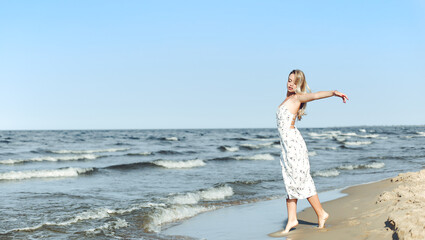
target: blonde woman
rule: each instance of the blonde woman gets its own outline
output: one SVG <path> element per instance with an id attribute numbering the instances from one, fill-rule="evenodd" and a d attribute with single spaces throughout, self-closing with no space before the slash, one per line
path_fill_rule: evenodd
<path id="1" fill-rule="evenodd" d="M 300 133 L 294 124 L 296 119 L 300 120 L 305 113 L 307 102 L 320 99 L 334 96 L 342 98 L 344 104 L 348 99 L 346 95 L 337 91 L 322 91 L 311 93 L 306 81 L 304 73 L 300 70 L 292 70 L 288 78 L 286 99 L 279 105 L 276 115 L 281 147 L 280 163 L 282 168 L 282 173 L 287 193 L 287 197 L 286 201 L 288 214 L 288 221 L 284 230 L 269 235 L 273 237 L 278 237 L 286 234 L 294 227 L 298 225 L 296 212 L 297 200 L 307 198 L 317 215 L 318 219 L 318 227 L 323 228 L 329 215 L 322 207 L 318 197 L 314 183 L 310 173 L 310 167 L 307 148 L 304 140 Z"/>

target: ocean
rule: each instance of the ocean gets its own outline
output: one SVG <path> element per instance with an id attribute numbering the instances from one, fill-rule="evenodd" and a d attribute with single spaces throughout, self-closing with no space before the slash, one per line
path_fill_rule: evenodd
<path id="1" fill-rule="evenodd" d="M 280 142 L 276 128 L 258 129 L 174 129 L 154 130 L 68 130 L 46 131 L 0 131 L 0 239 L 187 239 L 180 236 L 167 236 L 161 231 L 206 211 L 213 211 L 220 208 L 284 197 L 285 191 L 279 160 L 280 152 Z M 375 181 L 395 176 L 401 172 L 416 171 L 425 167 L 425 126 L 363 126 L 365 127 L 299 128 L 308 146 L 312 175 L 319 193 L 348 186 Z"/>

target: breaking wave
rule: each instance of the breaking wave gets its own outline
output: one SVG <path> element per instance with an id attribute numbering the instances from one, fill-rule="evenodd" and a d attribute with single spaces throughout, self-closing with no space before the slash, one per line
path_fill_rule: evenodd
<path id="1" fill-rule="evenodd" d="M 248 156 L 243 156 L 231 157 L 237 160 L 274 160 L 274 157 L 270 154 L 256 154 L 258 155 Z"/>
<path id="2" fill-rule="evenodd" d="M 356 141 L 352 142 L 345 142 L 343 143 L 348 146 L 352 146 L 367 145 L 372 144 L 372 141 Z"/>
<path id="3" fill-rule="evenodd" d="M 256 144 L 241 144 L 240 147 L 243 148 L 251 150 L 263 148 L 266 148 L 270 147 L 275 143 L 273 142 L 268 142 L 270 143 Z"/>
<path id="4" fill-rule="evenodd" d="M 145 218 L 142 225 L 144 232 L 161 232 L 161 225 L 188 218 L 192 217 L 200 213 L 213 210 L 217 208 L 214 206 L 200 206 L 194 205 L 196 206 L 186 205 L 174 205 L 167 207 L 160 207 L 156 209 L 151 213 L 147 216 Z"/>
<path id="5" fill-rule="evenodd" d="M 370 162 L 372 163 L 362 164 L 344 165 L 334 168 L 316 171 L 312 174 L 313 176 L 328 177 L 335 177 L 339 175 L 340 173 L 339 169 L 340 170 L 346 170 L 365 169 L 374 169 L 383 168 L 386 164 L 382 162 Z"/>
<path id="6" fill-rule="evenodd" d="M 239 147 L 223 146 L 221 146 L 217 148 L 221 151 L 227 151 L 232 152 L 239 151 Z"/>
<path id="7" fill-rule="evenodd" d="M 189 168 L 198 167 L 206 165 L 206 164 L 203 160 L 199 159 L 194 159 L 196 160 L 187 160 L 179 161 L 161 160 L 157 160 L 151 163 L 166 168 L 176 169 L 185 168 Z"/>
<path id="8" fill-rule="evenodd" d="M 38 170 L 18 171 L 14 171 L 2 173 L 0 173 L 0 180 L 20 180 L 34 178 L 46 178 L 69 177 L 76 177 L 76 176 L 94 171 L 94 168 L 74 168 L 71 167 L 67 168 L 48 170 Z"/>
<path id="9" fill-rule="evenodd" d="M 366 164 L 351 165 L 347 165 L 339 166 L 338 169 L 343 170 L 349 170 L 360 169 L 375 168 L 375 169 L 379 168 L 383 168 L 385 165 L 385 163 L 381 162 L 374 162 Z"/>
<path id="10" fill-rule="evenodd" d="M 99 227 L 90 229 L 84 232 L 88 235 L 96 235 L 102 233 L 114 232 L 114 230 L 128 226 L 128 223 L 123 219 L 117 218 L 117 220 L 108 222 L 103 225 Z"/>
<path id="11" fill-rule="evenodd" d="M 130 149 L 131 148 L 109 148 L 111 149 L 106 149 L 88 150 L 48 150 L 47 152 L 59 154 L 89 154 L 94 153 L 109 152 L 113 152 L 126 151 Z"/>
<path id="12" fill-rule="evenodd" d="M 200 202 L 201 201 L 212 201 L 225 199 L 225 198 L 233 195 L 234 194 L 233 189 L 229 186 L 225 185 L 225 186 L 210 188 L 205 190 L 201 190 L 194 192 L 190 192 L 185 194 L 181 194 L 174 196 L 169 199 L 169 202 L 175 204 L 196 204 Z"/>
<path id="13" fill-rule="evenodd" d="M 56 157 L 49 157 L 51 156 L 42 157 L 27 159 L 14 159 L 2 160 L 1 159 L 0 164 L 13 164 L 31 162 L 35 162 L 50 161 L 54 162 L 61 161 L 68 161 L 87 160 L 92 160 L 101 157 L 101 156 L 90 154 L 85 154 L 83 155 L 66 156 Z"/>
<path id="14" fill-rule="evenodd" d="M 128 153 L 125 155 L 130 156 L 146 156 L 153 155 L 153 153 L 151 152 L 140 152 L 136 153 Z"/>
<path id="15" fill-rule="evenodd" d="M 308 154 L 308 156 L 312 157 L 310 156 L 316 156 L 317 154 L 317 152 L 313 151 L 309 151 Z"/>
<path id="16" fill-rule="evenodd" d="M 338 170 L 334 169 L 328 169 L 326 170 L 321 170 L 317 171 L 312 174 L 313 176 L 326 177 L 335 177 L 339 175 L 341 173 Z"/>

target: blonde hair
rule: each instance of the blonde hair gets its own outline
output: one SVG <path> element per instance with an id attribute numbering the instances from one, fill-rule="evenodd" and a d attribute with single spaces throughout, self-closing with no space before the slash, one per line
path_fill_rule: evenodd
<path id="1" fill-rule="evenodd" d="M 311 91 L 306 81 L 305 75 L 304 74 L 301 70 L 295 69 L 296 70 L 292 70 L 288 76 L 288 77 L 292 74 L 294 74 L 296 87 L 295 92 L 296 94 L 300 94 L 311 93 Z M 300 107 L 297 113 L 297 116 L 298 120 L 301 120 L 302 116 L 307 114 L 305 112 L 307 104 L 308 103 L 301 103 Z"/>

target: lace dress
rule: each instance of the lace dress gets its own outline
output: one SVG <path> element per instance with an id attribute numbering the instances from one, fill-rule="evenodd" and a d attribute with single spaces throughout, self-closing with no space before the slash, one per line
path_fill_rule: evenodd
<path id="1" fill-rule="evenodd" d="M 285 103 L 278 107 L 276 115 L 281 147 L 280 163 L 282 168 L 282 172 L 287 194 L 287 198 L 292 199 L 304 199 L 312 196 L 317 193 L 313 180 L 310 174 L 310 168 L 308 152 L 305 142 L 298 129 L 294 125 L 296 115 L 292 114 L 285 105 Z"/>

